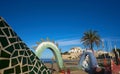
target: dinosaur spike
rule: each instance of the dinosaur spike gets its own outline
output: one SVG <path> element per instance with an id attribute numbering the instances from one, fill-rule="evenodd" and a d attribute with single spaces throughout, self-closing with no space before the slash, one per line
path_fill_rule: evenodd
<path id="1" fill-rule="evenodd" d="M 47 37 L 46 40 L 49 41 L 51 40 Z"/>
<path id="2" fill-rule="evenodd" d="M 35 50 L 36 50 L 37 46 L 35 46 L 31 47 Z"/>
<path id="3" fill-rule="evenodd" d="M 44 42 L 44 39 L 41 38 L 40 41 L 43 42 Z"/>
<path id="4" fill-rule="evenodd" d="M 37 45 L 41 44 L 39 43 L 41 42 L 36 42 Z"/>
<path id="5" fill-rule="evenodd" d="M 54 39 L 52 42 L 55 43 Z"/>
<path id="6" fill-rule="evenodd" d="M 57 48 L 58 47 L 58 43 L 56 43 Z"/>

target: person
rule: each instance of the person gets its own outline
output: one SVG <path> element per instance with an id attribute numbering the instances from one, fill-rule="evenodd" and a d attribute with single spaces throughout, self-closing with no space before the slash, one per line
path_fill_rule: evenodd
<path id="1" fill-rule="evenodd" d="M 115 48 L 113 51 L 115 55 L 116 64 L 119 65 L 120 64 L 119 57 L 119 53 Z"/>

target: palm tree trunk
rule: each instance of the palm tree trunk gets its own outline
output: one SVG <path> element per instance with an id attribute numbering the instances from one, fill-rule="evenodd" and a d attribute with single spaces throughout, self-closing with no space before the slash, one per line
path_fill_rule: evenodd
<path id="1" fill-rule="evenodd" d="M 91 49 L 94 54 L 93 46 L 93 43 L 91 41 L 90 47 L 90 51 Z"/>
<path id="2" fill-rule="evenodd" d="M 91 42 L 90 46 L 90 50 L 93 50 L 93 43 Z"/>

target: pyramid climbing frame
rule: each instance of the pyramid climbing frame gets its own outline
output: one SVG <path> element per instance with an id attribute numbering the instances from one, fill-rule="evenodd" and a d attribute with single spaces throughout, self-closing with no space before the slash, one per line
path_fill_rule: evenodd
<path id="1" fill-rule="evenodd" d="M 46 68 L 46 67 L 40 60 L 27 46 L 17 35 L 11 28 L 4 20 L 4 19 L 0 17 L 0 74 L 51 74 L 49 70 L 49 69 Z"/>

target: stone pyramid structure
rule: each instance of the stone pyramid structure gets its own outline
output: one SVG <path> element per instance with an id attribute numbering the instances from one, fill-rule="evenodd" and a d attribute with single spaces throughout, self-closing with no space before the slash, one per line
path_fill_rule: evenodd
<path id="1" fill-rule="evenodd" d="M 49 70 L 49 69 L 46 68 L 46 67 L 40 60 L 27 46 L 17 35 L 12 29 L 4 20 L 1 16 L 0 19 L 0 74 L 51 74 Z"/>

